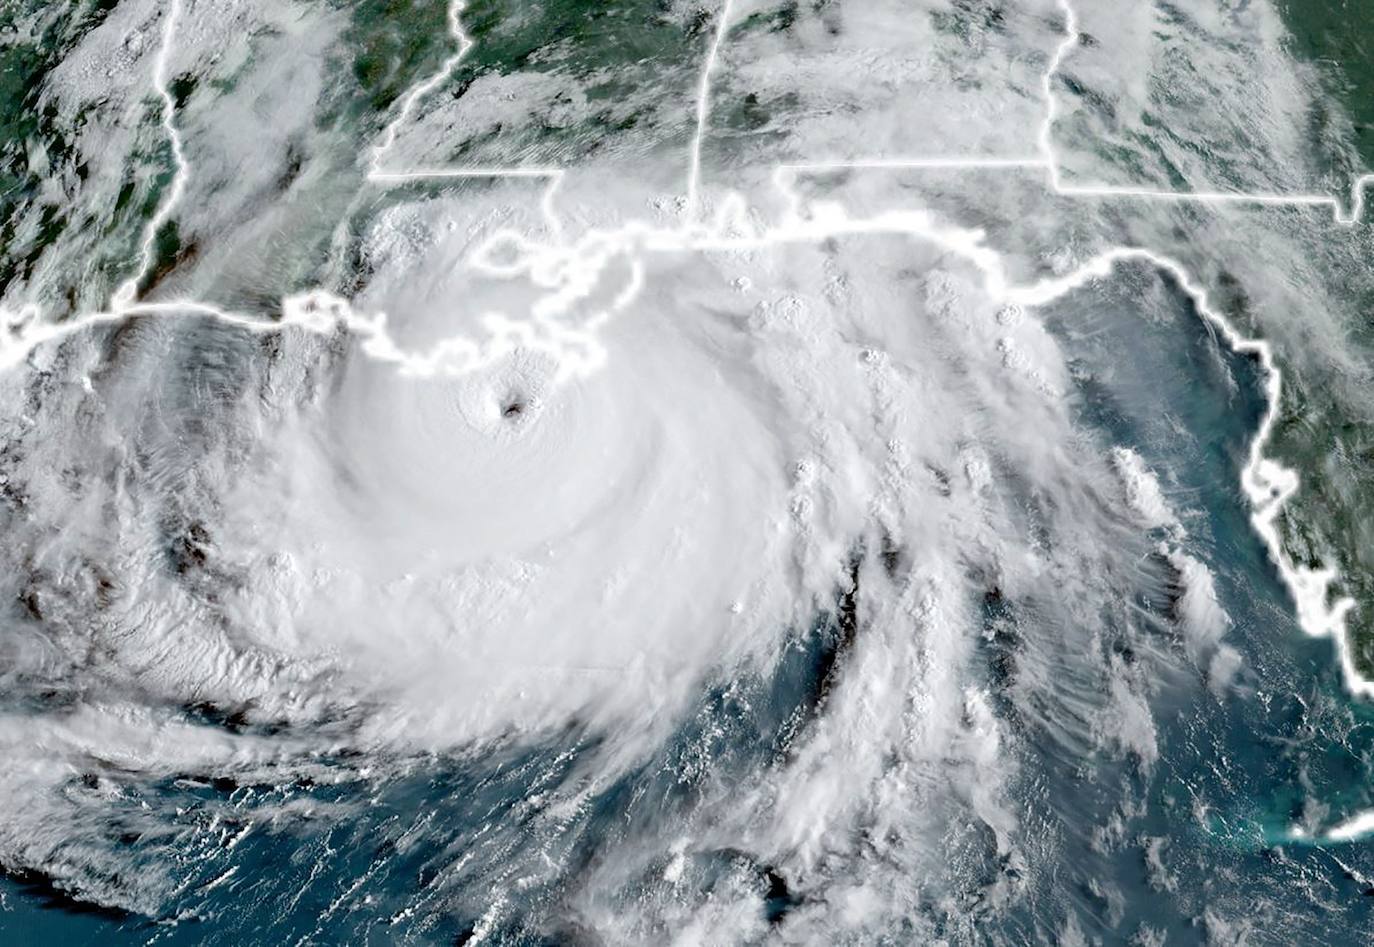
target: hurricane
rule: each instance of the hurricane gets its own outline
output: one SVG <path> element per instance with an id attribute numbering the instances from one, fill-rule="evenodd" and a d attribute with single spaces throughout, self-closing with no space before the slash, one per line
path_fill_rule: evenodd
<path id="1" fill-rule="evenodd" d="M 1374 351 L 1370 217 L 1374 16 L 1317 0 L 554 0 L 17 0 L 0 8 L 4 225 L 0 259 L 0 931 L 7 942 L 43 944 L 1364 944 L 1374 921 Z"/>

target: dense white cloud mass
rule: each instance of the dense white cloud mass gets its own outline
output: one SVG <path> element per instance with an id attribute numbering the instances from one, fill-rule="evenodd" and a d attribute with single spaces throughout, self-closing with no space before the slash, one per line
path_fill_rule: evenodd
<path id="1" fill-rule="evenodd" d="M 1268 358 L 1237 355 L 1222 317 L 1274 333 L 1283 351 L 1311 332 L 1304 368 L 1338 362 L 1343 314 L 1333 303 L 1300 330 L 1273 320 L 1291 288 L 1270 266 L 1325 231 L 1324 211 L 1214 209 L 1053 193 L 1055 174 L 1069 182 L 1324 191 L 1294 118 L 1318 92 L 1267 4 L 1075 5 L 1084 38 L 1067 51 L 1062 3 L 736 4 L 724 33 L 694 8 L 664 3 L 651 20 L 543 33 L 554 10 L 461 9 L 473 58 L 456 59 L 441 17 L 434 49 L 375 67 L 348 59 L 363 14 L 343 8 L 185 0 L 162 48 L 167 9 L 125 2 L 72 44 L 43 93 L 79 131 L 83 211 L 127 203 L 101 165 L 128 170 L 160 128 L 142 96 L 159 69 L 184 155 L 174 238 L 151 230 L 135 314 L 109 313 L 26 350 L 0 381 L 0 517 L 5 537 L 0 648 L 0 865 L 78 899 L 232 936 L 586 942 L 1007 942 L 1233 933 L 1276 913 L 1309 865 L 1243 886 L 1279 841 L 1357 837 L 1368 823 L 1311 804 L 1334 779 L 1316 763 L 1280 777 L 1312 790 L 1301 813 L 1241 786 L 1270 762 L 1249 720 L 1304 736 L 1360 730 L 1333 677 L 1290 720 L 1265 691 L 1314 689 L 1287 595 L 1246 505 L 1281 475 L 1247 454 L 1271 394 Z M 8 310 L 55 295 L 86 268 L 72 310 L 101 310 L 122 281 L 93 262 L 112 239 L 72 229 L 3 290 Z M 773 170 L 775 165 L 956 155 L 1039 166 Z M 1062 56 L 1055 161 L 1044 166 L 1045 73 Z M 408 170 L 500 166 L 527 176 L 402 178 Z M 1196 100 L 1153 99 L 1181 70 L 1211 84 Z M 1326 933 L 1349 921 L 1294 912 L 1279 936 Z M 390 81 L 383 104 L 347 95 L 337 75 Z M 1163 107 L 1177 134 L 1142 145 Z M 142 233 L 131 216 L 119 234 L 136 260 Z M 701 61 L 718 36 L 718 54 L 700 100 Z M 258 897 L 271 917 L 229 916 Z M 1188 142 L 1222 134 L 1205 159 Z"/>
<path id="2" fill-rule="evenodd" d="M 1038 319 L 987 298 L 978 271 L 903 236 L 864 236 L 735 252 L 670 254 L 653 260 L 638 300 L 600 333 L 604 367 L 560 382 L 552 357 L 518 350 L 460 378 L 413 378 L 363 356 L 345 334 L 326 339 L 297 329 L 262 338 L 206 322 L 143 322 L 81 334 L 45 357 L 47 372 L 11 376 L 15 398 L 39 385 L 33 416 L 16 424 L 8 490 L 23 503 L 12 534 L 35 553 L 11 582 L 39 638 L 13 644 L 16 676 L 83 695 L 79 709 L 41 742 L 44 775 L 22 766 L 29 792 L 66 812 L 42 832 L 27 818 L 12 824 L 26 851 L 63 852 L 80 817 L 103 819 L 105 807 L 61 795 L 72 759 L 157 775 L 253 771 L 280 782 L 323 752 L 410 757 L 554 731 L 572 721 L 599 737 L 581 794 L 590 795 L 667 742 L 709 681 L 777 674 L 793 649 L 821 647 L 831 664 L 800 678 L 780 741 L 787 763 L 716 775 L 709 742 L 698 751 L 708 800 L 653 832 L 673 834 L 682 854 L 751 842 L 800 890 L 830 890 L 843 870 L 855 918 L 898 918 L 967 887 L 970 862 L 998 862 L 987 897 L 1010 898 L 1027 866 L 1014 792 L 1020 776 L 1018 740 L 993 708 L 999 691 L 1071 752 L 1102 743 L 1151 766 L 1159 753 L 1147 697 L 1151 678 L 1176 663 L 1160 634 L 1173 618 L 1123 607 L 1137 588 L 1179 583 L 1179 621 L 1198 661 L 1225 629 L 1205 565 L 1179 552 L 1139 572 L 1156 527 L 1182 531 L 1139 456 L 1086 435 L 1074 418 L 1073 376 L 1060 347 Z M 416 282 L 404 272 L 367 290 L 416 333 L 461 318 L 462 285 L 406 304 Z M 751 874 L 728 911 L 694 918 L 708 940 L 754 913 Z M 1111 653 L 1116 635 L 1154 653 L 1147 666 Z M 856 833 L 883 838 L 877 861 L 847 851 Z M 613 920 L 585 907 L 597 923 L 632 939 L 645 919 Z M 20 758 L 34 747 L 31 727 L 16 723 L 7 751 Z M 232 718 L 229 733 L 186 724 L 187 713 Z M 412 266 L 446 256 L 442 232 Z M 691 905 L 672 898 L 654 910 L 676 915 Z M 947 864 L 945 844 L 970 847 Z"/>

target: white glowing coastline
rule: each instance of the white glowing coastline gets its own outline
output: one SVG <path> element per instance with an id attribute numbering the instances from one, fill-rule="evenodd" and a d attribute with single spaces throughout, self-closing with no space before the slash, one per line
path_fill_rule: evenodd
<path id="1" fill-rule="evenodd" d="M 565 240 L 554 202 L 563 169 L 536 167 L 486 167 L 385 170 L 382 163 L 420 99 L 443 83 L 474 45 L 461 26 L 462 0 L 453 0 L 448 11 L 449 29 L 458 47 L 437 72 L 410 88 L 368 160 L 368 179 L 380 183 L 442 178 L 535 178 L 547 180 L 541 204 L 551 243 L 509 229 L 492 235 L 467 261 L 476 271 L 500 275 L 523 274 L 547 293 L 523 321 L 488 312 L 481 320 L 493 338 L 485 345 L 454 336 L 419 352 L 405 350 L 390 333 L 385 313 L 363 314 L 338 297 L 318 289 L 283 299 L 281 319 L 269 322 L 197 300 L 139 301 L 137 288 L 154 266 L 154 239 L 181 199 L 191 172 L 175 122 L 175 102 L 165 81 L 183 0 L 174 0 L 168 6 L 152 76 L 177 169 L 169 189 L 144 231 L 138 270 L 114 291 L 107 311 L 86 313 L 60 323 L 45 322 L 36 303 L 0 315 L 7 331 L 0 347 L 0 369 L 18 366 L 35 347 L 94 325 L 139 316 L 194 315 L 218 319 L 257 332 L 275 332 L 289 325 L 324 334 L 342 326 L 362 339 L 362 352 L 411 376 L 461 375 L 479 368 L 517 348 L 533 348 L 557 358 L 564 377 L 594 371 L 601 362 L 593 340 L 558 327 L 557 318 L 588 296 L 605 267 L 617 258 L 627 260 L 632 276 L 627 286 L 589 321 L 590 331 L 631 304 L 643 286 L 643 253 L 751 249 L 858 234 L 902 234 L 933 244 L 976 267 L 992 300 L 1027 307 L 1045 306 L 1096 279 L 1109 277 L 1119 264 L 1136 262 L 1166 271 L 1234 351 L 1256 356 L 1266 376 L 1267 408 L 1252 442 L 1240 483 L 1253 508 L 1252 522 L 1294 599 L 1299 621 L 1306 634 L 1334 638 L 1346 685 L 1352 693 L 1374 698 L 1374 680 L 1362 678 L 1354 664 L 1344 620 L 1355 602 L 1349 597 L 1327 602 L 1337 570 L 1296 565 L 1284 550 L 1275 520 L 1300 483 L 1299 475 L 1263 454 L 1277 422 L 1283 379 L 1267 341 L 1245 337 L 1209 302 L 1205 291 L 1178 261 L 1144 247 L 1114 246 L 1062 276 L 1022 286 L 1008 280 L 1001 255 L 985 245 L 982 232 L 944 226 L 921 210 L 891 211 L 858 220 L 836 204 L 816 204 L 805 214 L 791 183 L 802 173 L 844 169 L 1041 170 L 1052 192 L 1061 196 L 1191 203 L 1330 208 L 1335 224 L 1349 227 L 1362 217 L 1372 173 L 1354 181 L 1349 212 L 1331 195 L 1168 191 L 1142 188 L 1064 184 L 1051 135 L 1059 111 L 1052 84 L 1068 54 L 1080 42 L 1077 15 L 1069 0 L 1057 0 L 1065 19 L 1064 34 L 1040 79 L 1046 107 L 1034 157 L 913 156 L 909 158 L 777 165 L 772 178 L 790 208 L 781 220 L 761 228 L 748 224 L 740 195 L 726 194 L 708 219 L 701 214 L 701 150 L 710 115 L 711 76 L 731 25 L 732 0 L 722 4 L 697 89 L 695 132 L 689 145 L 685 208 L 679 227 L 667 229 L 633 221 L 613 229 L 589 231 L 572 245 Z M 521 255 L 512 263 L 493 262 L 497 247 L 516 247 Z"/>

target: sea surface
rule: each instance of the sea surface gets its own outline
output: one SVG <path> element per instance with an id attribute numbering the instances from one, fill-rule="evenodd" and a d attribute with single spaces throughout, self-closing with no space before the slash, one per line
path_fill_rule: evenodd
<path id="1" fill-rule="evenodd" d="M 1374 157 L 1374 14 L 1339 0 L 868 0 L 595 2 L 16 2 L 0 9 L 0 654 L 0 941 L 42 944 L 1230 944 L 1366 944 L 1374 927 L 1374 434 L 1371 229 L 1354 200 Z"/>

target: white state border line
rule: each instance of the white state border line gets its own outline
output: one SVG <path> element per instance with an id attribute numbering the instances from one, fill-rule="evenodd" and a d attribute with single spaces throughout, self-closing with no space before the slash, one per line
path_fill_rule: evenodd
<path id="1" fill-rule="evenodd" d="M 1058 156 L 1052 144 L 1053 125 L 1059 116 L 1059 105 L 1053 91 L 1053 79 L 1062 72 L 1063 61 L 1081 39 L 1077 15 L 1069 0 L 1055 0 L 1065 18 L 1065 35 L 1057 46 L 1040 81 L 1046 107 L 1045 117 L 1040 124 L 1036 139 L 1040 157 L 928 157 L 841 160 L 782 164 L 781 169 L 818 172 L 854 169 L 890 169 L 895 170 L 1003 168 L 1043 169 L 1048 175 L 1050 190 L 1059 196 L 1129 199 L 1213 205 L 1250 205 L 1284 207 L 1326 207 L 1332 210 L 1334 222 L 1345 227 L 1353 226 L 1363 216 L 1367 189 L 1374 185 L 1374 173 L 1363 174 L 1351 183 L 1350 213 L 1345 213 L 1340 200 L 1328 194 L 1296 193 L 1204 191 L 1181 191 L 1120 185 L 1070 184 L 1064 182 Z M 694 141 L 693 154 L 699 156 L 700 142 Z M 699 168 L 700 162 L 696 156 L 692 168 Z M 690 185 L 688 193 L 694 193 L 697 187 Z M 727 0 L 725 7 L 729 8 L 733 0 Z"/>
<path id="2" fill-rule="evenodd" d="M 1335 569 L 1298 566 L 1285 552 L 1275 519 L 1301 483 L 1297 473 L 1263 455 L 1278 418 L 1283 379 L 1268 342 L 1245 337 L 1217 310 L 1180 262 L 1145 248 L 1120 246 L 1109 249 L 1064 276 L 1020 287 L 1007 282 L 1000 255 L 982 243 L 983 233 L 942 226 L 922 212 L 892 212 L 856 221 L 837 205 L 816 205 L 805 218 L 789 182 L 797 173 L 851 169 L 1044 169 L 1053 192 L 1065 196 L 1201 203 L 1331 207 L 1336 224 L 1349 227 L 1364 214 L 1364 188 L 1374 181 L 1370 173 L 1354 182 L 1349 215 L 1331 195 L 1160 191 L 1155 189 L 1063 184 L 1051 131 L 1059 112 L 1052 83 L 1069 51 L 1080 42 L 1077 15 L 1069 0 L 1056 0 L 1065 18 L 1065 37 L 1057 46 L 1041 79 L 1047 112 L 1037 137 L 1040 158 L 932 156 L 776 165 L 773 183 L 787 198 L 790 210 L 782 221 L 762 231 L 739 236 L 738 195 L 727 195 L 710 225 L 698 221 L 701 189 L 701 151 L 710 116 L 710 79 L 731 24 L 733 0 L 725 0 L 702 71 L 696 100 L 696 127 L 690 144 L 684 220 L 677 228 L 665 231 L 635 221 L 612 230 L 590 230 L 571 246 L 563 239 L 552 199 L 565 171 L 558 168 L 452 168 L 385 171 L 380 164 L 420 99 L 443 82 L 474 45 L 460 25 L 464 0 L 453 0 L 448 11 L 449 28 L 459 46 L 438 71 L 410 89 L 370 156 L 368 180 L 398 183 L 435 178 L 545 178 L 548 182 L 541 205 L 555 243 L 542 244 L 517 231 L 499 231 L 477 248 L 468 262 L 481 271 L 506 276 L 523 273 L 549 293 L 536 304 L 528 321 L 513 320 L 500 313 L 484 313 L 479 320 L 495 340 L 484 346 L 457 337 L 442 341 L 425 353 L 406 353 L 390 335 L 383 312 L 371 316 L 354 311 L 346 301 L 320 290 L 284 297 L 279 322 L 232 313 L 198 300 L 137 301 L 137 286 L 152 268 L 155 236 L 183 194 L 190 171 L 174 121 L 175 102 L 166 85 L 166 69 L 183 0 L 172 0 L 153 69 L 153 84 L 163 103 L 162 123 L 170 138 L 177 170 L 170 190 L 145 229 L 139 270 L 115 291 L 109 312 L 88 313 L 59 323 L 42 323 L 36 303 L 0 315 L 9 332 L 0 334 L 0 369 L 17 365 L 38 345 L 95 324 L 137 316 L 202 315 L 261 332 L 275 332 L 290 324 L 325 334 L 343 325 L 362 338 L 362 352 L 413 375 L 460 374 L 481 366 L 518 346 L 542 348 L 568 359 L 568 347 L 595 348 L 594 330 L 609 316 L 631 304 L 643 284 L 643 266 L 636 252 L 758 248 L 843 234 L 900 233 L 930 242 L 969 262 L 983 274 L 985 290 L 994 302 L 1041 307 L 1129 262 L 1140 262 L 1167 271 L 1234 351 L 1256 355 L 1266 375 L 1267 408 L 1250 446 L 1240 485 L 1253 507 L 1251 520 L 1294 599 L 1299 623 L 1308 635 L 1333 637 L 1346 685 L 1353 694 L 1374 698 L 1374 681 L 1362 678 L 1354 665 L 1344 617 L 1356 603 L 1348 597 L 1326 604 Z M 556 318 L 590 294 L 607 263 L 622 255 L 630 261 L 631 280 L 607 309 L 594 315 L 586 330 L 568 330 Z M 521 254 L 513 263 L 495 263 L 490 254 L 502 245 Z M 571 361 L 571 373 L 596 367 L 597 357 Z"/>
<path id="3" fill-rule="evenodd" d="M 1125 186 L 1099 185 L 1069 185 L 1063 183 L 1059 161 L 1052 144 L 1052 127 L 1058 115 L 1058 105 L 1052 86 L 1054 76 L 1058 75 L 1067 54 L 1081 42 L 1077 13 L 1069 0 L 1056 0 L 1065 18 L 1065 37 L 1056 48 L 1041 83 L 1048 108 L 1038 138 L 1038 144 L 1050 177 L 1051 187 L 1058 194 L 1069 196 L 1137 199 L 1215 204 L 1246 204 L 1272 206 L 1323 206 L 1332 208 L 1334 221 L 1341 226 L 1352 226 L 1363 214 L 1366 188 L 1374 183 L 1374 172 L 1360 176 L 1351 184 L 1351 213 L 1343 214 L 1340 199 L 1324 194 L 1281 194 L 1261 192 L 1184 192 Z"/>
<path id="4" fill-rule="evenodd" d="M 163 25 L 161 43 L 154 59 L 152 82 L 162 104 L 161 123 L 170 141 L 174 161 L 175 171 L 167 197 L 159 205 L 146 225 L 140 249 L 140 264 L 138 270 L 115 290 L 110 307 L 119 312 L 133 304 L 137 296 L 139 285 L 153 268 L 156 234 L 166 222 L 184 192 L 189 174 L 189 166 L 184 153 L 182 140 L 175 124 L 175 100 L 167 84 L 166 70 L 176 28 L 182 12 L 182 0 L 173 0 Z"/>

